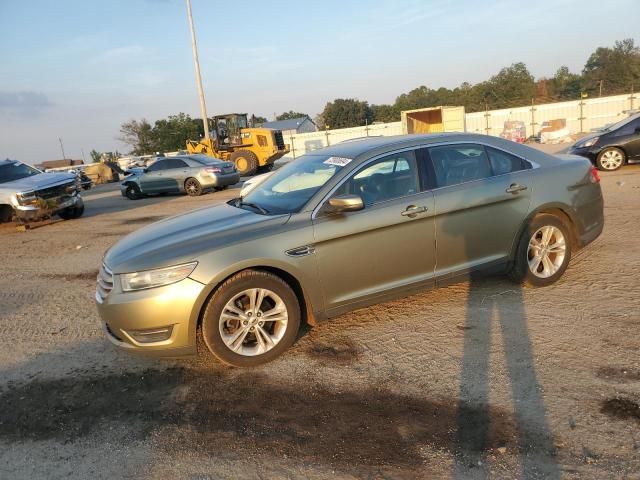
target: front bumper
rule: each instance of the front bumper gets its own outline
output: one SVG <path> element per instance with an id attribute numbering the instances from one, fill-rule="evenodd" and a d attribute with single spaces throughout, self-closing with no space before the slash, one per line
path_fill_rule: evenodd
<path id="1" fill-rule="evenodd" d="M 602 149 L 601 147 L 591 146 L 593 147 L 578 147 L 580 148 L 573 147 L 569 149 L 569 154 L 581 156 L 590 160 L 594 165 L 598 155 Z"/>
<path id="2" fill-rule="evenodd" d="M 82 197 L 77 193 L 64 199 L 55 200 L 51 203 L 55 205 L 46 207 L 39 205 L 14 205 L 14 211 L 17 218 L 22 221 L 35 221 L 50 217 L 67 208 L 73 207 L 82 202 Z"/>
<path id="3" fill-rule="evenodd" d="M 120 349 L 135 353 L 159 357 L 180 357 L 196 354 L 195 334 L 199 309 L 206 286 L 189 278 L 171 285 L 130 292 L 122 292 L 116 275 L 113 284 L 113 288 L 104 298 L 100 293 L 96 293 L 96 305 L 107 338 Z M 168 331 L 167 337 L 158 340 L 153 336 L 159 331 Z M 147 334 L 151 341 L 141 339 Z"/>

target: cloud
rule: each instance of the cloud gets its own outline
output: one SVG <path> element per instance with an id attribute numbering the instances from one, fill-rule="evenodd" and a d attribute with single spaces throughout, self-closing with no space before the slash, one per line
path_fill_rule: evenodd
<path id="1" fill-rule="evenodd" d="M 0 91 L 0 112 L 11 116 L 15 115 L 22 116 L 34 116 L 53 105 L 45 94 L 33 91 L 22 91 L 18 92 Z"/>

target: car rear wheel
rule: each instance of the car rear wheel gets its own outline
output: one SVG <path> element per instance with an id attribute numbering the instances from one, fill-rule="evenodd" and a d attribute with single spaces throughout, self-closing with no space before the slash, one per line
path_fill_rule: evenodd
<path id="1" fill-rule="evenodd" d="M 625 153 L 621 150 L 614 147 L 606 148 L 598 155 L 596 162 L 598 169 L 605 171 L 614 171 L 620 168 L 624 164 L 625 160 Z"/>
<path id="2" fill-rule="evenodd" d="M 236 367 L 248 367 L 260 365 L 276 358 L 292 345 L 296 338 L 300 324 L 300 308 L 296 295 L 286 282 L 271 273 L 253 270 L 247 270 L 234 275 L 222 284 L 208 302 L 203 316 L 201 332 L 204 342 L 211 353 L 222 362 Z"/>
<path id="3" fill-rule="evenodd" d="M 194 178 L 190 178 L 185 181 L 185 189 L 186 193 L 190 196 L 200 196 L 203 191 L 202 187 L 198 180 Z"/>
<path id="4" fill-rule="evenodd" d="M 125 195 L 128 199 L 132 200 L 136 200 L 140 198 L 141 198 L 141 192 L 139 188 L 136 184 L 128 184 L 125 191 Z"/>
<path id="5" fill-rule="evenodd" d="M 571 239 L 569 230 L 563 221 L 551 214 L 542 214 L 536 216 L 528 225 L 521 237 L 517 248 L 514 261 L 509 274 L 510 278 L 519 283 L 524 283 L 536 287 L 549 285 L 557 281 L 562 275 L 568 266 L 571 256 Z"/>

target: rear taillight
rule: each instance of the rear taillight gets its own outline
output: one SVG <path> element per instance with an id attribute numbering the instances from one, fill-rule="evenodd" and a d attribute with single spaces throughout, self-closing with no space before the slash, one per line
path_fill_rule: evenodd
<path id="1" fill-rule="evenodd" d="M 600 180 L 599 173 L 596 167 L 592 166 L 591 165 L 590 175 L 590 179 L 592 183 L 600 183 Z"/>
<path id="2" fill-rule="evenodd" d="M 209 167 L 205 168 L 205 171 L 209 173 L 222 173 L 222 171 L 220 168 L 216 167 Z"/>

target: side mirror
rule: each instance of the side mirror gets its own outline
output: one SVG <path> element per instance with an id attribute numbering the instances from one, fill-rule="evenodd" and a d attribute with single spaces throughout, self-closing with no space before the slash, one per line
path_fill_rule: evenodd
<path id="1" fill-rule="evenodd" d="M 342 195 L 330 198 L 328 203 L 329 203 L 331 213 L 332 212 L 339 213 L 353 211 L 358 211 L 364 209 L 364 203 L 362 199 L 359 195 L 349 194 L 351 195 Z"/>

